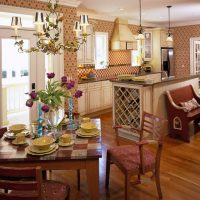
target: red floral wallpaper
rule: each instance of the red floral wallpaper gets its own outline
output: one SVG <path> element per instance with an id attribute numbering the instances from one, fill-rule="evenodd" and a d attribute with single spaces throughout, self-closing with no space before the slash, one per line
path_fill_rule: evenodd
<path id="1" fill-rule="evenodd" d="M 177 27 L 173 28 L 174 45 L 174 49 L 175 67 L 176 67 L 175 72 L 176 76 L 181 77 L 186 76 L 190 74 L 190 38 L 195 37 L 200 37 L 200 25 L 189 25 L 191 26 L 187 26 Z"/>

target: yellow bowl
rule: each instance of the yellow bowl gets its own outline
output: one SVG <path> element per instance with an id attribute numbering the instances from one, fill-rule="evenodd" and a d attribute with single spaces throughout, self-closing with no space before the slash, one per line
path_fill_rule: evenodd
<path id="1" fill-rule="evenodd" d="M 44 137 L 37 138 L 32 141 L 32 145 L 38 149 L 41 150 L 45 150 L 50 148 L 50 145 L 54 143 L 55 141 L 52 137 L 46 136 L 42 136 Z"/>
<path id="2" fill-rule="evenodd" d="M 13 124 L 15 125 L 11 125 L 9 128 L 10 131 L 16 134 L 22 132 L 26 127 L 26 125 L 24 124 Z"/>
<path id="3" fill-rule="evenodd" d="M 81 124 L 81 128 L 86 132 L 92 132 L 95 128 L 96 130 L 96 125 L 95 124 L 91 122 L 89 122 Z"/>

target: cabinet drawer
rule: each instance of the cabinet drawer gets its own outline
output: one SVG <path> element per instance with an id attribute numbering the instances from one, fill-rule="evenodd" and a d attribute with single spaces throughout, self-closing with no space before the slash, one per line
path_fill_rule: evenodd
<path id="1" fill-rule="evenodd" d="M 101 81 L 98 82 L 88 83 L 88 89 L 92 88 L 96 88 L 101 87 Z"/>
<path id="2" fill-rule="evenodd" d="M 108 80 L 104 81 L 102 81 L 102 86 L 111 86 L 111 82 Z"/>
<path id="3" fill-rule="evenodd" d="M 86 83 L 84 84 L 78 84 L 78 89 L 81 90 L 86 90 L 88 86 L 88 84 Z"/>

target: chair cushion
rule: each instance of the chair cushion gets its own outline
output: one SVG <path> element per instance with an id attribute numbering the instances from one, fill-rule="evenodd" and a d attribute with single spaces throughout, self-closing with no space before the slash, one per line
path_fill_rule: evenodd
<path id="1" fill-rule="evenodd" d="M 43 191 L 44 199 L 47 200 L 64 200 L 69 198 L 70 189 L 69 185 L 64 184 L 59 182 L 49 180 L 47 181 L 43 181 L 43 188 L 44 186 Z"/>
<path id="2" fill-rule="evenodd" d="M 48 180 L 47 181 L 43 181 L 43 186 L 42 193 L 43 191 L 44 200 L 64 200 L 69 199 L 70 192 L 70 188 L 69 185 L 65 184 L 64 184 L 60 182 Z M 37 195 L 36 192 L 32 191 L 12 191 L 12 195 L 17 195 L 15 196 L 21 195 L 19 196 L 23 195 L 23 197 L 30 197 L 31 194 L 31 196 L 35 196 Z"/>
<path id="3" fill-rule="evenodd" d="M 139 147 L 135 145 L 122 145 L 124 146 L 119 146 L 109 149 L 108 152 L 109 152 L 111 156 L 111 161 L 112 159 L 112 158 L 117 161 L 122 168 L 128 171 L 137 171 L 139 170 L 140 162 Z M 145 148 L 143 148 L 143 152 L 144 166 L 145 170 L 153 169 L 152 168 L 155 163 L 155 157 L 150 151 Z"/>

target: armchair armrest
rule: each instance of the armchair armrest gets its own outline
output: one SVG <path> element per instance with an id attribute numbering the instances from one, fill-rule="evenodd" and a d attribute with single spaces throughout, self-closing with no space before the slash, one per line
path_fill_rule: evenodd
<path id="1" fill-rule="evenodd" d="M 184 113 L 184 108 L 180 106 L 179 106 L 176 104 L 174 102 L 169 92 L 170 91 L 166 91 L 166 93 L 170 102 L 173 107 L 180 111 L 183 111 Z"/>

